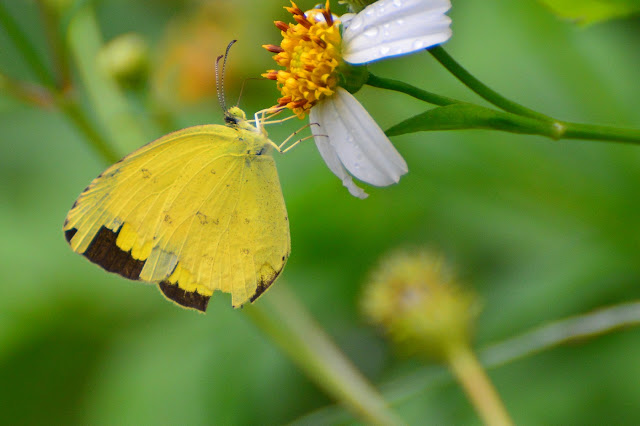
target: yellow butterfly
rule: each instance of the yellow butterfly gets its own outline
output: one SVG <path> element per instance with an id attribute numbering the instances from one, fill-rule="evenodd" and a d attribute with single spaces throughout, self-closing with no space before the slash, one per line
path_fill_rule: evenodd
<path id="1" fill-rule="evenodd" d="M 63 229 L 72 249 L 108 271 L 130 279 L 156 283 L 167 298 L 185 307 L 205 311 L 209 300 L 215 289 L 231 294 L 234 308 L 254 301 L 268 289 L 282 271 L 290 253 L 290 237 L 287 213 L 274 161 L 269 152 L 273 146 L 280 150 L 269 138 L 258 120 L 255 127 L 249 123 L 242 109 L 233 106 L 225 114 L 226 125 L 204 125 L 187 128 L 164 136 L 142 147 L 110 167 L 93 181 L 78 198 L 66 218 Z"/>

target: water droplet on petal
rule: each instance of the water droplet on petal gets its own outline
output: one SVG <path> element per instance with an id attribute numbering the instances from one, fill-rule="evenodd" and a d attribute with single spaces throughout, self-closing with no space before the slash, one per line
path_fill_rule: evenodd
<path id="1" fill-rule="evenodd" d="M 400 26 L 404 25 L 404 19 L 400 18 L 395 21 L 396 26 L 397 25 Z"/>
<path id="2" fill-rule="evenodd" d="M 402 0 L 393 0 L 393 5 L 396 7 L 402 7 L 402 2 L 403 4 Z"/>
<path id="3" fill-rule="evenodd" d="M 364 33 L 365 36 L 371 38 L 375 37 L 378 35 L 379 31 L 377 27 L 370 27 L 365 30 Z"/>
<path id="4" fill-rule="evenodd" d="M 423 40 L 418 39 L 413 42 L 412 47 L 415 49 L 419 49 L 423 48 L 425 44 Z"/>
<path id="5" fill-rule="evenodd" d="M 381 56 L 382 55 L 387 55 L 389 53 L 390 49 L 390 48 L 386 46 L 382 46 L 380 49 Z"/>

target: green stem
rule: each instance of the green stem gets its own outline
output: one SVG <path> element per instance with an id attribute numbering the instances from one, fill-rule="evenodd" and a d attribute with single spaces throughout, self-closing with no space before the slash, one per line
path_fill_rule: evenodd
<path id="1" fill-rule="evenodd" d="M 455 376 L 483 421 L 486 425 L 503 426 L 508 426 L 513 424 L 499 396 L 482 366 L 470 348 L 466 347 L 461 347 L 450 353 L 448 357 L 448 363 L 451 370 Z"/>
<path id="2" fill-rule="evenodd" d="M 128 151 L 133 147 L 137 147 L 152 139 L 145 134 L 141 125 L 144 120 L 134 112 L 117 84 L 98 68 L 96 57 L 102 46 L 102 36 L 90 1 L 78 8 L 69 22 L 68 33 L 68 44 L 70 54 L 78 69 L 78 73 L 86 90 L 94 111 L 109 140 L 115 143 L 119 150 Z"/>
<path id="3" fill-rule="evenodd" d="M 492 104 L 508 112 L 527 117 L 534 118 L 545 121 L 554 121 L 552 118 L 523 106 L 504 97 L 487 86 L 472 75 L 458 63 L 440 46 L 436 46 L 428 50 L 444 67 L 469 88 L 483 98 Z"/>
<path id="4" fill-rule="evenodd" d="M 61 110 L 65 113 L 67 117 L 85 137 L 95 151 L 109 163 L 114 163 L 120 159 L 120 157 L 98 130 L 77 103 L 60 97 L 57 103 Z"/>
<path id="5" fill-rule="evenodd" d="M 561 134 L 559 134 L 558 139 L 571 139 L 590 140 L 613 141 L 636 144 L 640 144 L 640 130 L 636 129 L 623 128 L 566 122 L 557 122 L 563 128 Z"/>
<path id="6" fill-rule="evenodd" d="M 292 294 L 287 291 L 282 282 L 278 287 L 254 305 L 246 306 L 242 309 L 255 324 L 267 335 L 313 380 L 324 390 L 367 424 L 386 425 L 403 424 L 389 409 L 385 400 L 335 345 Z"/>
<path id="7" fill-rule="evenodd" d="M 0 72 L 0 92 L 3 92 L 27 104 L 34 105 L 38 107 L 52 107 L 55 103 L 55 99 L 49 90 L 42 86 L 27 83 L 16 80 Z"/>
<path id="8" fill-rule="evenodd" d="M 39 7 L 45 33 L 53 66 L 53 69 L 56 76 L 57 85 L 63 92 L 71 86 L 71 71 L 69 65 L 69 55 L 62 37 L 59 23 L 59 11 L 47 1 L 43 0 L 38 0 L 37 3 Z"/>
<path id="9" fill-rule="evenodd" d="M 396 80 L 379 77 L 369 73 L 368 78 L 365 84 L 375 87 L 399 92 L 407 94 L 415 98 L 435 105 L 442 106 L 451 105 L 460 102 L 460 101 L 423 90 L 409 84 Z"/>
<path id="10" fill-rule="evenodd" d="M 554 140 L 566 139 L 617 142 L 640 144 L 640 130 L 567 122 L 562 121 L 547 117 L 541 119 L 505 111 L 500 111 L 446 97 L 428 92 L 406 83 L 369 74 L 368 85 L 379 88 L 400 92 L 420 100 L 443 107 L 430 110 L 420 115 L 428 115 L 430 120 L 425 119 L 417 121 L 421 128 L 413 128 L 407 125 L 413 118 L 388 129 L 387 135 L 392 136 L 419 131 L 434 130 L 485 129 L 503 131 L 513 133 L 545 136 Z M 459 114 L 453 116 L 450 112 L 455 108 Z M 429 123 L 431 127 L 427 127 L 425 123 Z"/>
<path id="11" fill-rule="evenodd" d="M 7 34 L 39 80 L 42 85 L 49 87 L 55 87 L 55 80 L 43 61 L 42 62 L 41 56 L 35 47 L 2 3 L 0 1 L 0 24 L 5 30 Z"/>

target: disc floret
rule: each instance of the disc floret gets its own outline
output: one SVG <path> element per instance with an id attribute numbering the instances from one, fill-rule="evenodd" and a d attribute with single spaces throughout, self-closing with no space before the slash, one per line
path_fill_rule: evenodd
<path id="1" fill-rule="evenodd" d="M 262 75 L 277 82 L 277 86 L 282 95 L 278 100 L 278 106 L 289 108 L 301 119 L 305 117 L 311 108 L 321 100 L 334 94 L 339 80 L 337 69 L 341 62 L 341 45 L 340 22 L 331 13 L 328 0 L 324 8 L 314 9 L 305 13 L 292 1 L 292 6 L 284 8 L 291 13 L 297 24 L 290 24 L 280 21 L 275 22 L 276 27 L 281 30 L 283 39 L 280 45 L 263 45 L 265 49 L 276 54 L 274 58 L 278 65 L 283 66 L 284 70 L 270 70 Z"/>

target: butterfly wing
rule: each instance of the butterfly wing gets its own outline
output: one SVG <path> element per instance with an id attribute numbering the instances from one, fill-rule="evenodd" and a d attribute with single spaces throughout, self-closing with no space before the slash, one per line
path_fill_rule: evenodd
<path id="1" fill-rule="evenodd" d="M 165 296 L 183 306 L 204 311 L 214 290 L 231 293 L 234 307 L 258 298 L 279 275 L 290 253 L 290 241 L 287 215 L 273 158 L 247 151 L 244 139 L 264 137 L 245 130 L 216 125 L 190 127 L 165 136 L 139 149 L 105 171 L 81 194 L 69 213 L 64 226 L 65 234 L 73 250 L 109 271 L 131 279 L 157 283 Z"/>

